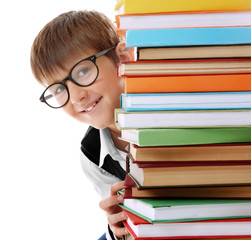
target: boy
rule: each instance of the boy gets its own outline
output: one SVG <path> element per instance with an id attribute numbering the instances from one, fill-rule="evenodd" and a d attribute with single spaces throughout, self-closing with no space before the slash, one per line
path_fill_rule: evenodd
<path id="1" fill-rule="evenodd" d="M 124 83 L 123 79 L 117 76 L 117 65 L 120 61 L 131 60 L 132 56 L 131 51 L 125 51 L 125 43 L 119 41 L 113 23 L 102 14 L 94 11 L 70 11 L 60 15 L 47 24 L 40 32 L 34 41 L 31 51 L 31 68 L 36 79 L 46 88 L 39 100 L 53 108 L 63 108 L 63 110 L 74 118 L 90 126 L 84 138 L 81 143 L 81 162 L 83 170 L 94 186 L 102 198 L 100 206 L 107 214 L 108 224 L 109 222 L 108 232 L 106 235 L 107 239 L 118 239 L 129 232 L 120 224 L 126 217 L 119 209 L 117 204 L 123 201 L 122 197 L 116 194 L 118 190 L 124 188 L 123 183 L 125 176 L 125 160 L 127 143 L 118 139 L 120 132 L 116 127 L 114 123 L 114 109 L 119 107 L 119 97 L 124 89 Z"/>

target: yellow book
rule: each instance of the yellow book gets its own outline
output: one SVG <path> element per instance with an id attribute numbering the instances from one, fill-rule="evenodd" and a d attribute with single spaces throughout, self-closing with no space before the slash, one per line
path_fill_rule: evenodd
<path id="1" fill-rule="evenodd" d="M 119 0 L 116 5 L 115 8 L 118 14 L 122 14 L 149 13 L 172 12 L 202 12 L 207 11 L 205 12 L 214 11 L 240 11 L 251 10 L 251 0 L 208 0 L 204 1 L 200 0 L 158 0 Z"/>

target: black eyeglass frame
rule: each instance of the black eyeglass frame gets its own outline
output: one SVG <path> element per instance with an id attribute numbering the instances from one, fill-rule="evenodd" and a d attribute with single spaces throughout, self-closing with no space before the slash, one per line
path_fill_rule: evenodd
<path id="1" fill-rule="evenodd" d="M 68 103 L 70 96 L 69 90 L 66 84 L 64 83 L 68 80 L 81 87 L 87 87 L 91 85 L 95 82 L 98 77 L 99 73 L 99 69 L 96 63 L 96 59 L 104 55 L 108 52 L 116 47 L 117 46 L 113 46 L 100 52 L 96 54 L 83 59 L 76 63 L 71 69 L 69 74 L 66 78 L 59 82 L 54 83 L 48 86 L 43 92 L 39 99 L 40 101 L 45 103 L 50 107 L 55 109 L 60 108 L 64 106 Z M 75 81 L 72 77 L 72 73 L 75 67 L 80 63 L 84 61 L 88 61 L 88 60 L 92 62 L 96 66 L 97 72 L 97 74 L 95 78 L 91 83 L 86 85 L 82 85 Z M 46 98 L 44 95 L 47 90 L 54 85 L 57 85 L 55 84 L 60 84 L 64 86 L 67 92 L 68 96 L 67 100 L 66 101 L 62 106 L 56 107 L 52 106 L 47 103 Z M 47 98 L 49 97 L 50 98 L 48 95 Z"/>

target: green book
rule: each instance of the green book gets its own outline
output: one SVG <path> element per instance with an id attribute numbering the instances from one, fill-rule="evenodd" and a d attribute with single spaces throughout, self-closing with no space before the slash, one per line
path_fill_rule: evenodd
<path id="1" fill-rule="evenodd" d="M 125 141 L 133 143 L 139 146 L 154 146 L 189 145 L 207 144 L 228 143 L 234 143 L 251 142 L 251 127 L 231 127 L 227 128 L 222 128 L 163 128 L 135 129 L 125 129 L 121 131 L 121 139 Z"/>
<path id="2" fill-rule="evenodd" d="M 159 199 L 154 198 L 150 199 L 124 199 L 123 204 L 120 204 L 121 207 L 146 220 L 153 223 L 162 222 L 168 222 L 191 221 L 197 221 L 219 219 L 246 218 L 251 217 L 251 200 L 244 200 L 222 199 Z"/>

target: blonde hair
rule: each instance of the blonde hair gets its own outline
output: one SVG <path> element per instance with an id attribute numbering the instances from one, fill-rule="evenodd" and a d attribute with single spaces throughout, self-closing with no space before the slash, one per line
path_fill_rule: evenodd
<path id="1" fill-rule="evenodd" d="M 69 11 L 58 16 L 44 26 L 35 39 L 32 46 L 30 60 L 32 72 L 37 80 L 42 84 L 42 79 L 49 79 L 57 69 L 67 70 L 67 62 L 71 59 L 77 58 L 85 50 L 89 48 L 95 49 L 98 52 L 118 44 L 119 40 L 116 34 L 115 24 L 103 14 L 95 11 Z M 114 50 L 107 52 L 106 55 L 116 63 L 118 58 Z"/>

